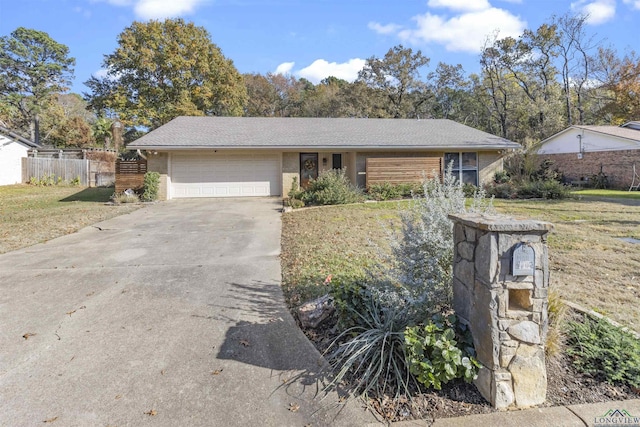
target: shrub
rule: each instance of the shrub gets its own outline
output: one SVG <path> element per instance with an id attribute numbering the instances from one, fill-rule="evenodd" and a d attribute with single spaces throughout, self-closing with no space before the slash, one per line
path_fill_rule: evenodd
<path id="1" fill-rule="evenodd" d="M 374 297 L 370 289 L 365 285 L 360 282 L 355 282 L 351 281 L 345 282 L 334 279 L 331 283 L 331 289 L 330 293 L 334 300 L 334 304 L 337 312 L 340 326 L 345 329 L 360 325 L 361 317 L 359 313 L 364 313 L 371 304 L 371 302 Z"/>
<path id="2" fill-rule="evenodd" d="M 380 297 L 396 307 L 406 306 L 422 319 L 440 311 L 442 307 L 449 306 L 452 294 L 453 226 L 448 215 L 469 212 L 489 213 L 494 211 L 491 201 L 486 199 L 482 190 L 476 192 L 471 204 L 467 209 L 463 189 L 457 183 L 449 167 L 441 184 L 437 179 L 428 179 L 424 185 L 424 196 L 415 199 L 406 211 L 401 212 L 401 233 L 390 233 L 392 256 L 387 261 L 393 266 L 390 272 L 387 285 L 380 293 Z"/>
<path id="3" fill-rule="evenodd" d="M 305 203 L 301 200 L 293 198 L 290 198 L 285 201 L 286 206 L 293 207 L 291 208 L 297 209 L 305 206 Z"/>
<path id="4" fill-rule="evenodd" d="M 485 190 L 487 195 L 497 198 L 506 199 L 514 199 L 518 197 L 518 191 L 514 184 L 510 182 L 506 182 L 502 183 L 495 183 L 485 186 Z"/>
<path id="5" fill-rule="evenodd" d="M 462 185 L 462 191 L 465 197 L 468 198 L 472 198 L 477 193 L 478 189 L 475 185 L 467 183 L 466 183 Z"/>
<path id="6" fill-rule="evenodd" d="M 141 200 L 147 202 L 154 201 L 158 199 L 158 195 L 160 182 L 160 174 L 157 172 L 147 172 L 144 176 L 143 187 L 143 191 L 141 196 Z"/>
<path id="7" fill-rule="evenodd" d="M 291 199 L 300 199 L 303 192 L 304 191 L 300 189 L 297 176 L 294 176 L 292 180 L 291 189 L 288 194 L 290 200 Z"/>
<path id="8" fill-rule="evenodd" d="M 609 188 L 609 182 L 608 177 L 602 170 L 597 174 L 592 175 L 589 179 L 589 183 L 590 187 L 597 189 L 605 189 Z"/>
<path id="9" fill-rule="evenodd" d="M 372 185 L 369 187 L 368 192 L 369 196 L 376 200 L 380 201 L 398 199 L 402 197 L 402 194 L 400 190 L 399 186 L 395 185 L 385 182 L 386 183 Z"/>
<path id="10" fill-rule="evenodd" d="M 429 323 L 423 326 L 406 327 L 405 334 L 407 361 L 410 371 L 418 381 L 428 387 L 432 386 L 439 391 L 442 384 L 457 378 L 461 378 L 470 383 L 476 376 L 480 365 L 475 359 L 475 351 L 473 347 L 471 335 L 466 326 L 459 324 L 455 315 L 444 316 L 436 314 Z"/>
<path id="11" fill-rule="evenodd" d="M 56 176 L 53 174 L 45 174 L 40 178 L 34 177 L 30 177 L 29 183 L 32 185 L 41 186 L 53 186 L 62 181 L 60 177 L 57 181 Z"/>
<path id="12" fill-rule="evenodd" d="M 497 171 L 494 176 L 493 182 L 497 184 L 501 184 L 506 183 L 510 181 L 510 177 L 508 172 L 503 170 L 504 171 Z"/>
<path id="13" fill-rule="evenodd" d="M 570 188 L 558 181 L 554 180 L 548 180 L 540 182 L 540 193 L 543 198 L 548 199 L 564 199 L 570 197 Z"/>
<path id="14" fill-rule="evenodd" d="M 527 180 L 518 183 L 510 182 L 498 184 L 494 183 L 485 186 L 485 190 L 487 194 L 497 198 L 510 199 L 520 198 L 521 199 L 537 198 L 552 199 L 564 199 L 570 197 L 570 188 L 558 181 L 554 180 L 537 181 Z"/>
<path id="15" fill-rule="evenodd" d="M 582 322 L 569 322 L 567 347 L 567 353 L 572 356 L 574 365 L 580 371 L 597 378 L 601 378 L 610 383 L 627 384 L 640 389 L 640 340 L 636 339 L 631 333 L 615 326 L 605 319 L 593 320 L 585 315 Z"/>
<path id="16" fill-rule="evenodd" d="M 340 170 L 329 170 L 324 172 L 315 180 L 311 180 L 308 187 L 299 197 L 306 205 L 335 205 L 340 204 L 355 203 L 363 201 L 364 197 L 361 190 L 351 184 L 346 174 L 345 168 Z"/>
<path id="17" fill-rule="evenodd" d="M 368 192 L 369 196 L 374 199 L 380 201 L 391 200 L 410 197 L 423 194 L 422 185 L 415 183 L 409 183 L 393 184 L 386 182 L 382 184 L 376 184 L 369 187 Z"/>

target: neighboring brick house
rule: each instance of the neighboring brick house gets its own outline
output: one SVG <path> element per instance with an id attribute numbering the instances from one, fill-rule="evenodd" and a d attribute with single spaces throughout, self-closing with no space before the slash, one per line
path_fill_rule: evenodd
<path id="1" fill-rule="evenodd" d="M 542 160 L 548 159 L 554 161 L 554 167 L 564 174 L 567 180 L 573 182 L 586 181 L 592 176 L 602 171 L 607 177 L 611 188 L 628 189 L 633 181 L 634 165 L 640 174 L 640 121 L 632 121 L 620 126 L 586 126 L 574 125 L 542 141 L 537 152 Z"/>
<path id="2" fill-rule="evenodd" d="M 520 148 L 519 144 L 449 120 L 368 119 L 211 117 L 178 117 L 128 145 L 129 149 L 146 150 L 149 170 L 161 173 L 160 197 L 165 199 L 193 197 L 286 196 L 291 188 L 294 178 L 303 185 L 323 171 L 344 168 L 351 182 L 361 187 L 367 187 L 367 159 L 388 159 L 390 172 L 395 173 L 405 164 L 425 158 L 436 159 L 438 165 L 453 162 L 453 173 L 463 182 L 477 185 L 491 180 L 496 171 L 502 170 L 502 156 L 508 151 Z"/>

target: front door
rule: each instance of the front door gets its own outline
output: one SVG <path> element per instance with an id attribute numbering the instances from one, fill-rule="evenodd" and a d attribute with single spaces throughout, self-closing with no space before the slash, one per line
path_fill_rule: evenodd
<path id="1" fill-rule="evenodd" d="M 307 188 L 311 179 L 317 179 L 318 175 L 318 153 L 300 153 L 300 184 L 302 188 Z"/>

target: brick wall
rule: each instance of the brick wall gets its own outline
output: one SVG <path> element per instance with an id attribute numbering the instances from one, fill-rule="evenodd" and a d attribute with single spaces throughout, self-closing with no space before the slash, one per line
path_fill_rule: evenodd
<path id="1" fill-rule="evenodd" d="M 640 150 L 622 150 L 620 151 L 585 152 L 582 159 L 577 159 L 577 153 L 547 154 L 543 155 L 539 155 L 539 162 L 547 159 L 552 160 L 554 164 L 553 168 L 559 170 L 569 181 L 576 181 L 587 178 L 595 174 L 599 173 L 602 165 L 602 170 L 607 176 L 611 188 L 628 189 L 632 182 L 633 178 L 633 167 L 634 161 L 640 174 Z"/>

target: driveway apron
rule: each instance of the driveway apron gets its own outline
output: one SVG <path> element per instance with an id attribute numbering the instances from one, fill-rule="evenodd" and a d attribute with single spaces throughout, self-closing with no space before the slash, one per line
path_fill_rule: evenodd
<path id="1" fill-rule="evenodd" d="M 280 201 L 272 198 L 176 200 L 153 205 L 86 228 L 77 233 L 0 256 L 0 426 L 33 426 L 51 423 L 55 426 L 121 426 L 128 425 L 201 426 L 258 425 L 283 426 L 326 425 L 362 425 L 374 420 L 356 401 L 340 407 L 337 395 L 331 393 L 322 401 L 317 383 L 324 360 L 297 327 L 285 306 L 280 286 Z"/>

